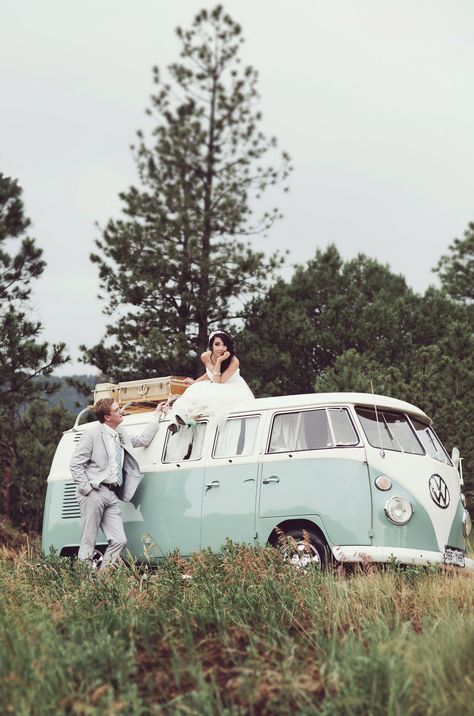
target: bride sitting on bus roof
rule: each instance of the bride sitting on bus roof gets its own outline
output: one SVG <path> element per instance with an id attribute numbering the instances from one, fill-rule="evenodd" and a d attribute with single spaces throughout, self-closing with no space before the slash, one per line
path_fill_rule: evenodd
<path id="1" fill-rule="evenodd" d="M 171 419 L 169 430 L 175 434 L 182 426 L 191 426 L 195 424 L 195 419 L 202 414 L 214 416 L 218 425 L 222 425 L 235 404 L 244 400 L 254 397 L 252 392 L 240 374 L 239 361 L 235 353 L 234 343 L 230 334 L 223 330 L 216 330 L 210 334 L 208 342 L 208 349 L 201 354 L 201 360 L 205 368 L 205 372 L 198 380 L 186 379 L 189 385 L 184 394 L 175 401 L 170 413 Z"/>

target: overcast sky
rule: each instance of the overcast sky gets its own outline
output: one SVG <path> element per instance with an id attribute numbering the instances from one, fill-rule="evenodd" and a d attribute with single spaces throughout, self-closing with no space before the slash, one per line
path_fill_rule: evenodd
<path id="1" fill-rule="evenodd" d="M 460 238 L 473 218 L 474 138 L 474 2 L 467 0 L 230 0 L 223 5 L 245 31 L 244 60 L 259 69 L 265 133 L 275 135 L 294 162 L 289 195 L 276 195 L 284 216 L 258 248 L 292 250 L 285 276 L 291 276 L 291 264 L 308 260 L 318 248 L 334 242 L 346 260 L 361 252 L 388 264 L 419 292 L 437 281 L 431 270 L 456 236 Z M 151 66 L 163 68 L 178 57 L 179 45 L 174 30 L 177 25 L 188 26 L 197 10 L 215 5 L 202 0 L 0 0 L 0 171 L 19 180 L 37 243 L 43 248 L 48 266 L 35 289 L 35 313 L 44 322 L 44 340 L 65 340 L 74 361 L 65 372 L 95 372 L 77 362 L 79 344 L 92 345 L 102 337 L 106 321 L 96 296 L 99 290 L 97 271 L 88 259 L 101 224 L 120 214 L 119 192 L 137 181 L 130 147 L 137 129 L 148 126 L 144 113 L 152 91 Z"/>

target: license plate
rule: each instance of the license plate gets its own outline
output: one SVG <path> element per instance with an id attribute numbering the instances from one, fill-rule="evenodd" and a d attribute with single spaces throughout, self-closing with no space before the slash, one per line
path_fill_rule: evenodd
<path id="1" fill-rule="evenodd" d="M 463 567 L 465 567 L 465 555 L 464 550 L 446 545 L 444 550 L 443 557 L 443 562 L 446 564 L 451 564 Z"/>

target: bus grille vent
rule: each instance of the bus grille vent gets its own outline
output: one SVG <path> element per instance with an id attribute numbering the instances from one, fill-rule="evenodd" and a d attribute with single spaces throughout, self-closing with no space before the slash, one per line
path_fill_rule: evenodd
<path id="1" fill-rule="evenodd" d="M 72 482 L 65 483 L 64 490 L 62 508 L 62 519 L 75 519 L 80 518 L 80 508 L 75 496 L 75 484 Z"/>
<path id="2" fill-rule="evenodd" d="M 73 435 L 73 442 L 76 443 L 81 439 L 82 433 L 80 432 L 75 432 Z"/>

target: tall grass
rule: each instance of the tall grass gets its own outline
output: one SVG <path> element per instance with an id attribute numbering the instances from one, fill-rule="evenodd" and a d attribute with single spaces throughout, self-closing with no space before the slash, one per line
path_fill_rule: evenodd
<path id="1" fill-rule="evenodd" d="M 274 549 L 254 549 L 228 544 L 220 555 L 201 551 L 185 562 L 173 554 L 161 562 L 155 572 L 123 566 L 103 578 L 91 575 L 83 565 L 53 556 L 36 559 L 30 550 L 17 555 L 5 553 L 0 561 L 0 713 L 21 715 L 66 714 L 123 714 L 276 715 L 283 714 L 443 716 L 470 713 L 474 681 L 472 658 L 474 642 L 474 579 L 463 572 L 410 569 L 400 570 L 395 564 L 383 571 L 370 566 L 352 573 L 301 573 L 288 566 Z"/>

